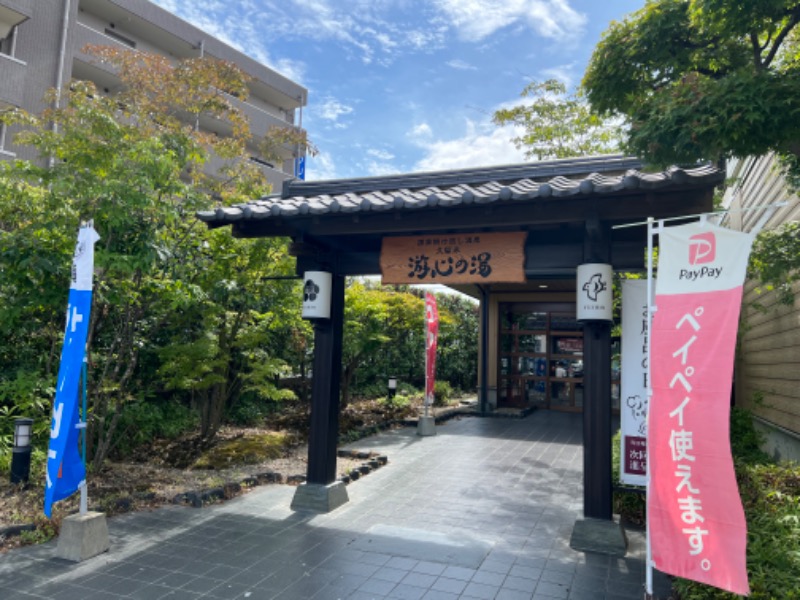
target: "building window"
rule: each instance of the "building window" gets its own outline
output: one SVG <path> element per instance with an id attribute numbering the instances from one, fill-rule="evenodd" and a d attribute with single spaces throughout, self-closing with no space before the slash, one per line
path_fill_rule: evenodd
<path id="1" fill-rule="evenodd" d="M 8 155 L 9 154 L 14 154 L 11 152 L 6 149 L 7 127 L 4 123 L 0 123 L 0 153 Z"/>
<path id="2" fill-rule="evenodd" d="M 10 31 L 8 35 L 4 38 L 0 40 L 0 54 L 2 54 L 14 57 L 16 48 L 16 37 L 17 27 L 13 27 Z"/>

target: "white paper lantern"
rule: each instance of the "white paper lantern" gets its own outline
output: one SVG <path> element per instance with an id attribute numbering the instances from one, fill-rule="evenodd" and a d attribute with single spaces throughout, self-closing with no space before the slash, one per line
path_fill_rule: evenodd
<path id="1" fill-rule="evenodd" d="M 577 271 L 576 302 L 576 313 L 578 321 L 613 321 L 612 266 L 608 264 L 598 263 L 588 263 L 578 266 Z"/>
<path id="2" fill-rule="evenodd" d="M 330 314 L 332 279 L 332 273 L 321 271 L 306 271 L 304 276 L 302 317 L 306 319 L 330 319 Z"/>

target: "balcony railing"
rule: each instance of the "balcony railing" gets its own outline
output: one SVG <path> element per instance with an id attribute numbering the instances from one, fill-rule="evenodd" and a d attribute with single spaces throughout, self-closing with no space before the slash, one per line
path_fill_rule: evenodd
<path id="1" fill-rule="evenodd" d="M 94 57 L 81 51 L 86 44 L 111 46 L 126 49 L 130 49 L 129 45 L 90 26 L 80 22 L 78 31 L 73 39 L 75 59 L 88 64 L 110 75 L 115 75 L 114 69 L 107 65 L 97 62 Z M 254 137 L 259 138 L 265 136 L 271 127 L 294 127 L 293 122 L 279 117 L 264 109 L 246 101 L 242 101 L 231 95 L 225 94 L 235 107 L 242 111 L 249 120 L 251 131 Z M 210 120 L 203 126 L 222 135 L 228 133 L 226 125 L 220 121 Z"/>

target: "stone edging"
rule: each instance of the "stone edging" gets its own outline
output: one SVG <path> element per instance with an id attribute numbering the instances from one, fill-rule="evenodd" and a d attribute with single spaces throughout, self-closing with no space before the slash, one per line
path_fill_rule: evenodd
<path id="1" fill-rule="evenodd" d="M 368 452 L 353 450 L 339 450 L 336 455 L 341 458 L 360 459 L 365 460 L 361 465 L 353 469 L 347 474 L 338 479 L 346 485 L 364 476 L 388 463 L 388 457 L 375 452 Z"/>

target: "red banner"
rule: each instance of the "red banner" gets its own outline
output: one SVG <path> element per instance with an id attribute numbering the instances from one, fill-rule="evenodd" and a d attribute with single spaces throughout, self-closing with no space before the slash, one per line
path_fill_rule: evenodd
<path id="1" fill-rule="evenodd" d="M 434 395 L 437 344 L 438 338 L 438 324 L 439 318 L 437 305 L 435 297 L 431 293 L 426 293 L 425 302 L 426 342 L 426 382 L 425 403 L 427 407 L 433 405 Z"/>
<path id="2" fill-rule="evenodd" d="M 651 369 L 653 393 L 649 415 L 648 466 L 651 478 L 648 497 L 648 525 L 654 565 L 658 570 L 745 595 L 749 593 L 746 566 L 746 523 L 737 487 L 729 441 L 729 415 L 734 353 L 744 277 L 752 240 L 752 236 L 703 224 L 693 224 L 660 230 L 658 278 L 656 284 L 656 310 L 652 331 Z"/>

